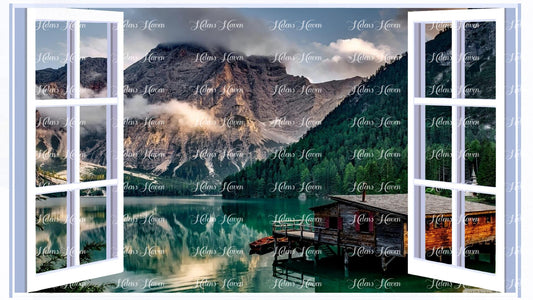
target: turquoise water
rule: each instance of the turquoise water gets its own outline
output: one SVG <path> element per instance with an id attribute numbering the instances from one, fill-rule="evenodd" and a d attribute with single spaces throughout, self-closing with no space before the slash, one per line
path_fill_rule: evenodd
<path id="1" fill-rule="evenodd" d="M 300 218 L 312 220 L 311 207 L 327 203 L 331 200 L 268 199 L 226 200 L 216 196 L 199 197 L 125 197 L 124 236 L 125 269 L 123 273 L 91 280 L 90 283 L 107 283 L 107 292 L 447 292 L 463 291 L 465 287 L 445 282 L 407 275 L 406 261 L 399 259 L 393 262 L 386 273 L 382 273 L 377 257 L 366 257 L 353 262 L 347 271 L 341 261 L 332 257 L 323 257 L 316 266 L 309 260 L 295 260 L 289 264 L 273 267 L 274 258 L 272 253 L 263 255 L 250 255 L 248 243 L 257 239 L 271 234 L 273 220 Z M 65 210 L 64 200 L 57 197 L 38 202 L 38 215 L 43 214 L 49 216 L 43 231 L 38 231 L 37 248 L 60 249 L 65 242 L 65 225 L 58 221 Z M 105 197 L 82 197 L 82 248 L 85 242 L 105 241 Z M 90 261 L 104 259 L 105 248 L 91 252 Z"/>

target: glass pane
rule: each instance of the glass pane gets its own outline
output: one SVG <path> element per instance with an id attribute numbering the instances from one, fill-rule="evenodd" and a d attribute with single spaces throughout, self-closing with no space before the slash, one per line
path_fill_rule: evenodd
<path id="1" fill-rule="evenodd" d="M 36 218 L 35 222 L 36 230 L 36 272 L 40 273 L 58 269 L 65 268 L 66 266 L 67 245 L 66 238 L 66 223 L 67 219 L 66 206 L 66 197 L 65 193 L 56 193 L 52 194 L 37 195 L 35 199 L 36 203 Z"/>
<path id="2" fill-rule="evenodd" d="M 35 59 L 36 63 L 36 99 L 66 99 L 67 83 L 66 75 L 67 49 L 67 39 L 66 22 L 44 21 L 36 21 L 35 27 L 36 41 L 36 55 Z"/>
<path id="3" fill-rule="evenodd" d="M 67 115 L 66 108 L 41 108 L 36 111 L 36 134 L 35 138 L 36 148 L 36 186 L 45 186 L 62 184 L 66 184 L 67 154 Z"/>
<path id="4" fill-rule="evenodd" d="M 451 182 L 451 161 L 451 107 L 431 106 L 426 106 L 426 179 L 432 180 Z"/>
<path id="5" fill-rule="evenodd" d="M 496 58 L 496 43 L 495 22 L 469 22 L 465 24 L 465 52 L 464 56 L 465 68 L 465 75 L 464 98 L 474 98 L 495 99 L 496 95 L 496 70 L 495 66 Z"/>
<path id="6" fill-rule="evenodd" d="M 80 201 L 81 205 L 80 218 L 80 263 L 83 264 L 106 259 L 106 198 L 104 194 L 106 188 L 95 188 L 89 189 L 80 190 Z"/>
<path id="7" fill-rule="evenodd" d="M 473 197 L 466 192 L 465 199 L 465 205 L 466 215 L 464 224 L 465 228 L 465 268 L 494 273 L 495 269 L 496 211 L 494 195 L 488 195 L 478 194 Z M 494 200 L 487 200 L 492 198 Z"/>
<path id="8" fill-rule="evenodd" d="M 80 98 L 98 98 L 107 97 L 107 23 L 80 23 Z"/>
<path id="9" fill-rule="evenodd" d="M 432 188 L 426 188 L 425 199 L 425 212 L 426 216 L 425 227 L 425 237 L 426 259 L 428 260 L 451 264 L 452 234 L 452 207 L 451 190 Z"/>
<path id="10" fill-rule="evenodd" d="M 465 117 L 464 121 L 465 129 L 465 183 L 470 184 L 494 187 L 496 182 L 496 142 L 495 138 L 496 126 L 495 108 L 487 108 L 465 107 Z"/>
<path id="11" fill-rule="evenodd" d="M 80 107 L 80 156 L 80 181 L 89 181 L 102 180 L 106 179 L 106 106 L 89 106 L 89 107 Z"/>
<path id="12" fill-rule="evenodd" d="M 426 37 L 426 43 L 425 52 L 426 50 L 425 70 L 426 92 L 425 97 L 430 98 L 451 98 L 451 23 L 431 23 L 425 25 Z"/>

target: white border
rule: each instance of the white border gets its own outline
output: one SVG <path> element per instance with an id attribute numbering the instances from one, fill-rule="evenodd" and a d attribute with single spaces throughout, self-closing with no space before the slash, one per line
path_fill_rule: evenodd
<path id="1" fill-rule="evenodd" d="M 517 8 L 516 3 L 521 3 L 522 16 L 533 16 L 533 3 L 519 0 L 512 3 L 501 0 L 472 0 L 468 2 L 457 0 L 438 1 L 422 0 L 411 0 L 407 3 L 400 3 L 396 0 L 382 0 L 371 3 L 363 0 L 328 1 L 321 0 L 317 1 L 308 0 L 304 1 L 260 0 L 252 4 L 248 1 L 234 1 L 223 4 L 219 1 L 159 1 L 147 4 L 144 0 L 117 0 L 113 1 L 95 0 L 87 4 L 71 0 L 57 0 L 54 4 L 45 1 L 33 2 L 30 6 L 58 6 L 114 8 L 119 7 L 280 7 L 353 7 L 372 8 L 387 7 L 391 8 L 414 7 L 492 7 L 496 6 Z M 318 294 L 304 295 L 309 299 L 330 299 L 334 297 L 338 299 L 401 299 L 464 299 L 516 299 L 516 294 L 445 294 L 435 293 L 429 294 L 399 293 L 397 294 Z M 0 124 L 6 128 L 13 124 L 14 104 L 7 101 L 14 90 L 14 71 L 6 68 L 0 75 L 0 82 L 5 83 L 9 82 L 9 87 L 1 85 L 0 92 L 5 100 L 0 111 Z M 86 295 L 72 294 L 68 295 L 46 294 L 15 294 L 16 298 L 32 299 L 36 298 L 43 299 L 120 299 L 124 298 L 145 299 L 145 294 L 110 294 Z M 185 299 L 222 299 L 247 299 L 252 296 L 258 299 L 269 299 L 274 296 L 280 299 L 294 299 L 294 294 L 264 294 L 260 293 L 250 294 L 180 294 L 179 297 Z M 5 298 L 13 296 L 14 284 L 13 263 L 10 256 L 13 252 L 13 244 L 9 247 L 0 247 L 0 256 L 6 260 L 4 264 L 10 266 L 9 270 L 4 267 L 2 275 L 4 286 L 0 291 Z M 14 213 L 15 206 L 6 202 L 0 211 L 0 219 L 10 224 L 0 227 L 1 236 L 14 238 L 14 228 L 10 218 Z M 11 198 L 14 182 L 9 180 L 11 173 L 0 172 L 0 195 L 4 199 Z M 533 257 L 524 254 L 522 261 L 522 282 L 533 282 L 532 272 L 526 267 L 533 266 Z M 12 165 L 10 154 L 14 154 L 14 143 L 4 143 L 0 150 L 0 160 L 4 166 Z M 13 15 L 13 7 L 28 6 L 24 0 L 13 0 L 14 6 L 9 6 L 8 2 L 3 2 L 2 18 L 6 23 Z M 4 42 L 11 47 L 0 47 L 0 59 L 4 66 L 12 65 L 9 54 L 13 52 L 14 44 Z M 533 82 L 533 76 L 529 68 L 517 69 L 517 76 L 521 77 L 522 82 Z M 533 236 L 525 234 L 522 238 L 522 249 L 533 249 Z M 533 103 L 525 101 L 520 105 L 524 116 L 533 115 Z M 13 27 L 8 24 L 0 28 L 3 38 L 14 36 Z M 0 131 L 0 137 L 11 142 L 15 132 L 14 127 L 10 127 L 10 131 Z M 533 30 L 533 18 L 526 18 L 520 22 L 526 32 Z M 531 285 L 524 285 L 522 291 L 524 299 L 533 298 L 533 290 Z M 530 50 L 533 46 L 533 39 L 517 40 L 517 45 Z M 522 149 L 530 153 L 533 148 L 533 140 L 522 139 Z M 516 208 L 527 212 L 533 210 L 533 203 L 526 201 Z M 533 123 L 526 119 L 522 123 L 523 132 L 533 132 Z M 533 92 L 526 86 L 521 90 L 525 100 L 533 98 Z M 533 166 L 533 157 L 525 155 L 522 160 L 524 166 Z M 533 178 L 533 168 L 524 168 L 522 172 L 525 178 Z M 521 59 L 524 66 L 533 65 L 532 56 L 525 56 Z M 521 188 L 524 194 L 533 194 L 533 185 L 524 185 Z M 173 298 L 177 295 L 150 295 L 154 298 Z M 517 36 L 522 37 L 518 31 Z"/>

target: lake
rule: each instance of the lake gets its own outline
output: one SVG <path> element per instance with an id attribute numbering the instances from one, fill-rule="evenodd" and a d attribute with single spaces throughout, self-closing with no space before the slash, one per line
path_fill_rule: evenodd
<path id="1" fill-rule="evenodd" d="M 471 289 L 456 284 L 407 275 L 406 262 L 399 259 L 393 262 L 386 274 L 381 271 L 377 258 L 371 256 L 355 261 L 347 271 L 338 259 L 321 255 L 321 259 L 316 267 L 312 260 L 296 260 L 281 266 L 273 267 L 274 258 L 272 253 L 263 255 L 249 254 L 249 242 L 272 234 L 272 221 L 287 219 L 305 219 L 312 223 L 313 217 L 309 208 L 331 202 L 326 199 L 261 199 L 227 200 L 217 196 L 196 197 L 124 197 L 124 243 L 125 269 L 123 273 L 91 280 L 90 283 L 107 283 L 107 292 L 448 292 L 467 291 Z M 37 265 L 42 266 L 48 255 L 61 252 L 66 246 L 66 206 L 64 198 L 50 198 L 37 202 L 37 223 L 42 229 L 37 230 L 37 252 L 42 254 L 37 260 Z M 105 259 L 105 197 L 81 197 L 81 245 L 93 245 L 93 250 L 87 251 L 82 263 Z M 61 262 L 55 262 L 55 268 L 61 267 Z M 94 246 L 100 242 L 100 248 Z"/>

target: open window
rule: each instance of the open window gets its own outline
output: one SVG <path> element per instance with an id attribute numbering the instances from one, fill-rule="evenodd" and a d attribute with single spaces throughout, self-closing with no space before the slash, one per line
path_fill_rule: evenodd
<path id="1" fill-rule="evenodd" d="M 16 216 L 25 216 L 25 227 L 17 217 L 16 235 L 27 236 L 16 243 L 16 292 L 29 292 L 117 273 L 123 272 L 123 126 L 123 13 L 94 10 L 47 8 L 16 9 L 17 34 L 15 40 L 15 62 L 17 66 L 16 83 L 25 83 L 25 93 L 15 94 L 17 121 L 16 136 L 17 154 L 25 153 L 25 157 L 17 156 L 18 166 L 26 166 L 17 171 L 17 186 L 22 187 L 17 195 Z M 89 147 L 98 147 L 105 159 L 95 160 L 85 154 Z M 90 134 L 103 135 L 105 143 L 90 145 Z M 105 76 L 91 76 L 92 68 L 103 68 Z M 94 201 L 90 205 L 97 211 L 87 211 L 85 201 Z M 86 255 L 87 248 L 92 248 L 95 253 L 90 257 Z M 51 77 L 46 79 L 47 83 L 42 85 L 43 77 Z"/>
<path id="2" fill-rule="evenodd" d="M 516 60 L 508 59 L 515 56 L 516 29 L 513 9 L 474 9 L 468 10 L 409 12 L 408 52 L 409 56 L 409 119 L 409 170 L 408 269 L 411 274 L 504 292 L 514 292 L 516 287 L 516 258 L 510 249 L 516 246 L 516 225 L 506 221 L 516 212 L 516 202 L 519 195 L 514 183 L 517 182 L 517 148 L 517 120 L 519 113 L 516 107 Z"/>

